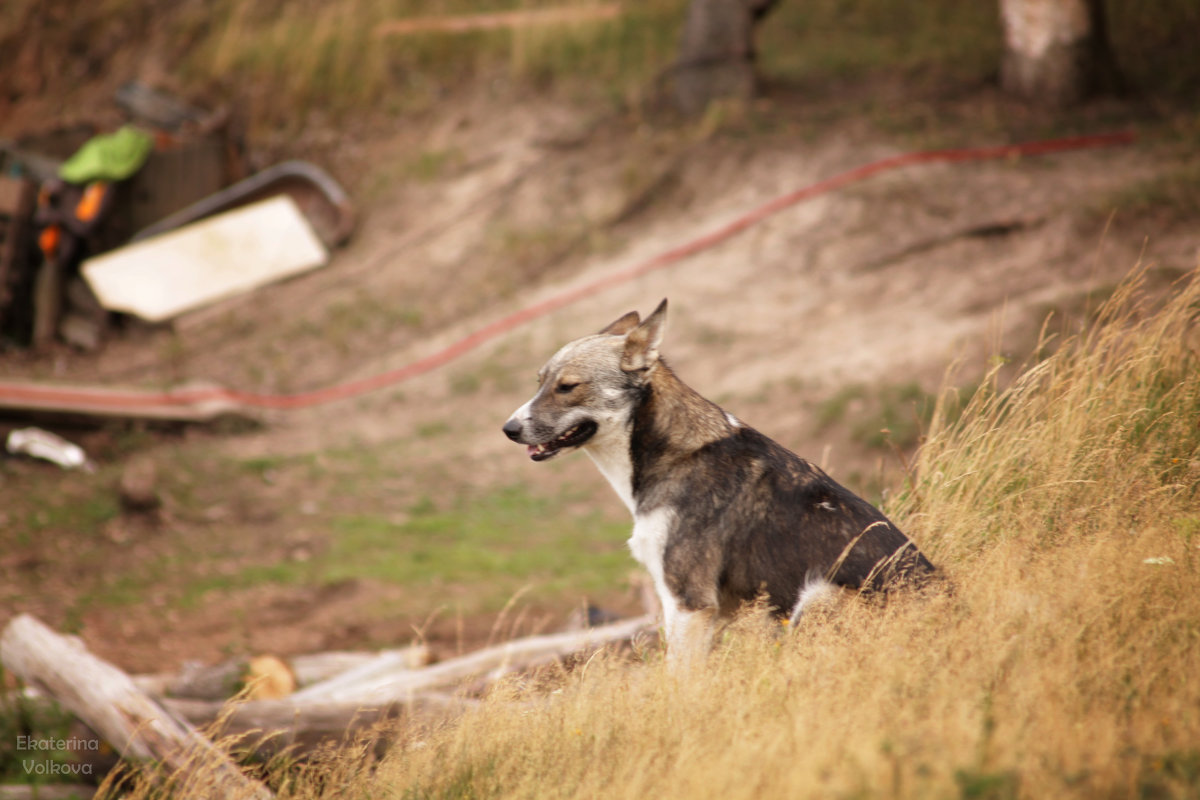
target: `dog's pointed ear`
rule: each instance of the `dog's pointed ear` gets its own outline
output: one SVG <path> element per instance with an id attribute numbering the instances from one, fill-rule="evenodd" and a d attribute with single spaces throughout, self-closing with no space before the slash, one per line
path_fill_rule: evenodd
<path id="1" fill-rule="evenodd" d="M 598 332 L 602 334 L 624 335 L 639 325 L 640 321 L 640 316 L 637 311 L 630 311 Z"/>
<path id="2" fill-rule="evenodd" d="M 667 300 L 663 299 L 653 313 L 627 334 L 620 366 L 624 372 L 650 372 L 658 362 L 659 348 L 662 341 L 666 325 Z"/>

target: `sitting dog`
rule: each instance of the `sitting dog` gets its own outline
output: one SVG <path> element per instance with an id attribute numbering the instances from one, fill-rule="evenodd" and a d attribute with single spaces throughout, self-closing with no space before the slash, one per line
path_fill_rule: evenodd
<path id="1" fill-rule="evenodd" d="M 658 353 L 666 323 L 666 299 L 644 322 L 632 311 L 597 333 L 564 345 L 539 371 L 539 391 L 502 426 L 509 439 L 525 445 L 533 461 L 543 461 L 578 447 L 590 456 L 634 516 L 630 550 L 651 574 L 662 607 L 669 661 L 686 662 L 708 649 L 714 620 L 765 594 L 775 614 L 797 618 L 807 604 L 833 586 L 872 590 L 885 589 L 898 580 L 933 573 L 934 567 L 903 533 L 876 508 L 830 478 L 826 473 L 710 402 L 680 380 Z"/>

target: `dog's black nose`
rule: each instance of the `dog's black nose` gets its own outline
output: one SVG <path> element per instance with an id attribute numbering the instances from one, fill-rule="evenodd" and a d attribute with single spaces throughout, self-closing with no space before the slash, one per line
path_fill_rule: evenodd
<path id="1" fill-rule="evenodd" d="M 509 420 L 503 427 L 503 431 L 510 440 L 517 441 L 521 435 L 522 430 L 522 426 L 521 422 L 514 418 Z"/>

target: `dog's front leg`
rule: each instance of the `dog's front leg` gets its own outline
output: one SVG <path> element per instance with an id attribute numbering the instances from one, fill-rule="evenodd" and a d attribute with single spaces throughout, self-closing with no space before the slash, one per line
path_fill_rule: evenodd
<path id="1" fill-rule="evenodd" d="M 687 609 L 672 598 L 664 604 L 664 618 L 667 642 L 667 662 L 672 671 L 685 672 L 702 663 L 711 648 L 715 610 L 707 608 L 696 610 Z"/>

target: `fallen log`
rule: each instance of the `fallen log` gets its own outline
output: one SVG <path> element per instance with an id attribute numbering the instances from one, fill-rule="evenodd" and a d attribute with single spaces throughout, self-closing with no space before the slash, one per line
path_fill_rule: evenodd
<path id="1" fill-rule="evenodd" d="M 430 654 L 428 647 L 423 644 L 414 644 L 406 647 L 373 652 L 357 651 L 334 651 L 296 656 L 288 659 L 297 683 L 301 687 L 328 680 L 348 671 L 385 656 L 395 657 L 398 662 L 407 664 L 409 668 L 419 668 L 429 664 Z"/>
<path id="2" fill-rule="evenodd" d="M 214 737 L 232 737 L 237 740 L 238 748 L 252 751 L 261 759 L 285 750 L 294 755 L 302 755 L 330 742 L 347 742 L 382 722 L 401 717 L 409 719 L 430 715 L 449 716 L 475 705 L 478 701 L 442 693 L 427 692 L 412 697 L 406 701 L 367 706 L 360 703 L 295 703 L 290 698 L 229 703 L 169 698 L 162 701 L 163 705 L 175 715 L 208 732 Z"/>
<path id="3" fill-rule="evenodd" d="M 296 680 L 290 666 L 275 656 L 260 656 L 246 659 L 236 659 L 212 666 L 207 666 L 194 662 L 185 665 L 180 673 L 167 680 L 158 694 L 173 697 L 203 700 L 225 700 L 239 695 L 247 699 L 277 699 L 293 692 L 296 687 Z"/>
<path id="4" fill-rule="evenodd" d="M 545 664 L 575 653 L 616 641 L 626 640 L 653 626 L 654 618 L 647 615 L 603 626 L 562 633 L 527 637 L 510 641 L 420 669 L 411 669 L 401 664 L 395 657 L 383 656 L 324 682 L 314 684 L 292 695 L 289 700 L 299 705 L 316 702 L 344 704 L 381 704 L 404 701 L 414 693 L 450 686 L 472 678 L 496 679 L 511 672 Z"/>
<path id="5" fill-rule="evenodd" d="M 412 695 L 404 701 L 380 704 L 310 702 L 298 705 L 289 698 L 270 700 L 210 700 L 170 697 L 155 698 L 158 704 L 175 717 L 195 727 L 210 739 L 220 740 L 237 752 L 253 752 L 258 758 L 268 758 L 286 749 L 291 755 L 302 756 L 328 743 L 350 742 L 379 723 L 402 717 L 409 720 L 431 717 L 448 718 L 477 705 L 480 701 L 447 692 L 420 692 Z M 0 700 L 12 702 L 17 698 L 25 707 L 48 713 L 53 706 L 52 697 L 34 688 L 25 688 Z M 76 741 L 95 739 L 95 735 L 78 734 Z M 96 767 L 93 774 L 104 774 L 110 766 Z M 83 759 L 92 754 L 88 749 L 74 754 Z M 0 800 L 6 800 L 1 790 Z"/>
<path id="6" fill-rule="evenodd" d="M 157 673 L 131 676 L 137 686 L 144 692 L 156 698 L 167 697 L 197 700 L 225 701 L 236 695 L 244 688 L 250 664 L 249 659 L 235 659 L 213 665 L 186 662 L 178 673 Z M 407 647 L 380 651 L 337 651 L 300 655 L 285 659 L 298 686 L 303 687 L 333 678 L 342 673 L 385 656 L 395 656 L 398 662 L 418 669 L 429 662 L 429 649 L 423 644 L 414 644 Z"/>
<path id="7" fill-rule="evenodd" d="M 263 785 L 245 775 L 221 750 L 189 724 L 176 719 L 139 690 L 131 678 L 115 666 L 94 656 L 77 640 L 59 634 L 26 613 L 11 620 L 0 637 L 0 661 L 8 670 L 48 695 L 92 728 L 128 760 L 161 762 L 181 784 L 202 786 L 212 796 L 269 800 L 275 796 Z"/>

